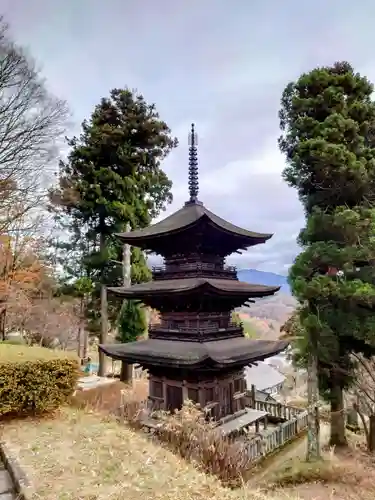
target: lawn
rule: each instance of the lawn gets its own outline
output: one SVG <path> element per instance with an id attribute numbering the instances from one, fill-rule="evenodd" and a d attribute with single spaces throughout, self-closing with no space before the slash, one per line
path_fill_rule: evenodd
<path id="1" fill-rule="evenodd" d="M 224 489 L 216 479 L 199 472 L 194 467 L 154 442 L 141 433 L 135 432 L 111 418 L 102 416 L 92 411 L 65 407 L 54 418 L 28 419 L 4 422 L 1 426 L 1 438 L 8 446 L 32 482 L 34 490 L 31 498 L 37 500 L 130 500 L 134 499 L 146 500 L 150 499 L 171 500 L 205 500 L 213 498 L 217 500 L 261 499 L 265 497 L 249 491 Z"/>

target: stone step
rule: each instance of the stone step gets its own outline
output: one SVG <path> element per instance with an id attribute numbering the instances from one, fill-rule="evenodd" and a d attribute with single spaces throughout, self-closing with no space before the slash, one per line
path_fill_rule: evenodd
<path id="1" fill-rule="evenodd" d="M 1 461 L 0 463 L 0 500 L 16 500 L 16 495 L 13 483 L 11 478 L 8 472 L 5 468 L 3 463 Z"/>

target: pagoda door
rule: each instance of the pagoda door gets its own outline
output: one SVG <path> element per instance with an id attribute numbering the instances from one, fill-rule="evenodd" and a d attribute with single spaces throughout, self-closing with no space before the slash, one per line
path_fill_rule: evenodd
<path id="1" fill-rule="evenodd" d="M 166 393 L 167 399 L 166 408 L 167 406 L 167 411 L 173 412 L 175 410 L 179 410 L 182 408 L 183 404 L 183 399 L 182 388 L 181 386 L 167 385 L 167 389 Z"/>

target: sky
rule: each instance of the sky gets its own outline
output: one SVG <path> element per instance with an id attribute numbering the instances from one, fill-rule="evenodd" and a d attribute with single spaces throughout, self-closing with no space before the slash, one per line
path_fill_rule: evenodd
<path id="1" fill-rule="evenodd" d="M 10 24 L 14 40 L 27 47 L 38 63 L 51 91 L 68 102 L 73 115 L 71 134 L 79 132 L 79 126 L 83 119 L 89 117 L 94 106 L 115 87 L 129 87 L 142 93 L 148 102 L 153 102 L 181 144 L 166 160 L 163 167 L 173 182 L 174 201 L 161 216 L 180 208 L 187 199 L 188 135 L 191 122 L 195 123 L 199 141 L 200 199 L 212 211 L 236 224 L 254 231 L 275 233 L 271 240 L 229 260 L 241 268 L 252 268 L 285 274 L 297 253 L 296 237 L 304 222 L 303 213 L 295 192 L 284 183 L 281 174 L 285 163 L 276 143 L 280 134 L 278 115 L 281 94 L 285 86 L 305 71 L 340 60 L 348 60 L 359 71 L 375 82 L 375 36 L 374 32 L 375 2 L 364 0 L 358 3 L 347 0 L 316 0 L 312 3 L 290 0 L 233 0 L 176 1 L 170 0 L 0 0 L 0 12 Z"/>

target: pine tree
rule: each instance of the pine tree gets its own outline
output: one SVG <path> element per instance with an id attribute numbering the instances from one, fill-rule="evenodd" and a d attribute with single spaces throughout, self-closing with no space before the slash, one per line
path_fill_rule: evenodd
<path id="1" fill-rule="evenodd" d="M 331 445 L 346 445 L 343 390 L 350 385 L 353 368 L 352 353 L 374 354 L 375 340 L 375 277 L 373 264 L 375 253 L 375 154 L 374 143 L 375 107 L 372 100 L 373 86 L 367 79 L 354 72 L 349 63 L 341 62 L 329 67 L 318 68 L 302 76 L 295 82 L 289 84 L 284 91 L 281 103 L 280 122 L 283 133 L 279 141 L 281 151 L 285 154 L 288 164 L 283 174 L 288 184 L 297 189 L 306 214 L 306 227 L 300 232 L 299 241 L 303 249 L 291 269 L 289 276 L 293 293 L 300 303 L 299 319 L 306 336 L 299 344 L 301 361 L 313 348 L 318 359 L 319 383 L 321 392 L 331 402 Z"/>
<path id="2" fill-rule="evenodd" d="M 91 330 L 97 333 L 100 322 L 100 290 L 102 285 L 122 286 L 121 245 L 114 235 L 124 230 L 128 222 L 132 229 L 146 227 L 172 199 L 171 182 L 161 168 L 161 163 L 177 144 L 165 122 L 161 120 L 153 104 L 147 104 L 142 96 L 127 89 L 113 89 L 109 98 L 103 98 L 95 108 L 90 119 L 83 122 L 81 135 L 69 140 L 70 152 L 66 161 L 60 164 L 59 186 L 51 192 L 51 202 L 62 227 L 68 229 L 69 239 L 60 242 L 68 254 L 69 280 L 76 279 L 83 275 L 93 282 L 94 289 L 87 307 L 87 313 Z M 133 283 L 147 281 L 151 277 L 143 252 L 133 247 L 131 257 L 131 279 Z M 109 297 L 108 308 L 109 320 L 115 323 L 122 303 Z M 71 276 L 78 268 L 80 275 Z"/>

